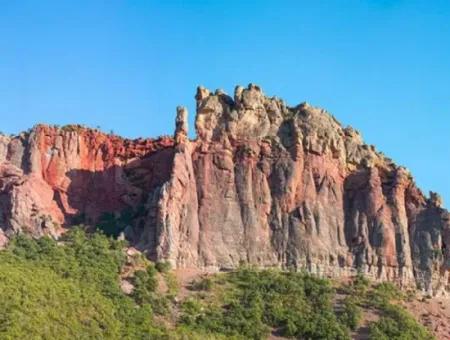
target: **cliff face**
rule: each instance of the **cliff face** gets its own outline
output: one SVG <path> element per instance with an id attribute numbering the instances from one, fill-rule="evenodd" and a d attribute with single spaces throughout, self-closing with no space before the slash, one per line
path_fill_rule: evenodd
<path id="1" fill-rule="evenodd" d="M 127 140 L 77 126 L 70 126 L 59 128 L 39 125 L 28 132 L 15 137 L 0 136 L 0 213 L 1 239 L 5 240 L 9 236 L 19 232 L 25 232 L 35 236 L 47 235 L 58 236 L 67 227 L 75 223 L 94 223 L 105 212 L 119 212 L 128 207 L 137 208 L 149 191 L 167 181 L 173 158 L 173 140 L 169 138 L 161 138 L 157 140 Z"/>
<path id="2" fill-rule="evenodd" d="M 178 107 L 175 137 L 155 140 L 127 140 L 78 127 L 61 129 L 39 126 L 26 135 L 0 139 L 0 223 L 3 231 L 0 240 L 16 232 L 25 231 L 37 236 L 47 233 L 57 236 L 66 227 L 81 219 L 85 223 L 94 225 L 103 213 L 131 209 L 135 214 L 124 232 L 130 242 L 154 259 L 169 260 L 175 265 L 228 269 L 245 262 L 263 266 L 302 268 L 324 275 L 347 275 L 358 269 L 378 279 L 397 281 L 404 285 L 416 285 L 428 291 L 439 292 L 449 288 L 448 274 L 450 267 L 450 216 L 435 193 L 426 198 L 416 186 L 409 172 L 364 143 L 356 130 L 342 127 L 329 113 L 305 104 L 290 108 L 280 99 L 266 97 L 257 86 L 251 85 L 247 88 L 237 87 L 233 98 L 220 91 L 213 94 L 200 87 L 197 92 L 196 141 L 188 140 L 187 111 Z"/>

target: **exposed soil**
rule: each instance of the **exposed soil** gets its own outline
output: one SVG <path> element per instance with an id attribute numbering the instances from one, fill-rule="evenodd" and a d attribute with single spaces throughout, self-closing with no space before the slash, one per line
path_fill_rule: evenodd
<path id="1" fill-rule="evenodd" d="M 193 281 L 195 281 L 201 278 L 211 274 L 212 273 L 196 268 L 180 268 L 175 270 L 175 274 L 180 288 L 177 297 L 180 300 L 182 300 L 189 296 L 191 292 L 190 287 Z"/>
<path id="2" fill-rule="evenodd" d="M 417 298 L 403 304 L 417 319 L 421 323 L 433 332 L 439 340 L 445 340 L 450 339 L 450 299 L 442 297 L 435 297 L 431 298 Z"/>

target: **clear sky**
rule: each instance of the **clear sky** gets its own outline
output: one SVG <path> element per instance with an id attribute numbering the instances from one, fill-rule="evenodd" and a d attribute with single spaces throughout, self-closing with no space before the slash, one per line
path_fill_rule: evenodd
<path id="1" fill-rule="evenodd" d="M 55 124 L 81 123 L 130 137 L 172 134 L 176 104 L 188 106 L 193 119 L 195 87 L 200 84 L 212 89 L 221 88 L 232 94 L 235 85 L 252 82 L 261 86 L 267 94 L 282 97 L 291 105 L 306 101 L 325 108 L 332 113 L 345 125 L 351 125 L 361 131 L 366 141 L 411 170 L 422 189 L 441 192 L 449 207 L 450 197 L 450 1 L 419 1 L 371 0 L 299 1 L 230 0 L 224 1 L 176 1 L 136 0 L 122 1 L 0 0 L 0 130 L 6 133 L 17 133 L 39 122 Z"/>

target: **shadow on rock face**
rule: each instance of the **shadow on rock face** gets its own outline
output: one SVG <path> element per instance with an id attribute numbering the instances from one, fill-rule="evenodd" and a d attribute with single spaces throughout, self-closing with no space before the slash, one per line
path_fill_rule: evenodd
<path id="1" fill-rule="evenodd" d="M 134 243 L 139 237 L 139 231 L 143 224 L 143 220 L 149 208 L 148 204 L 149 196 L 154 191 L 159 189 L 170 177 L 174 153 L 173 148 L 167 148 L 150 153 L 139 159 L 133 160 L 122 166 L 113 166 L 101 171 L 94 171 L 73 169 L 66 173 L 69 184 L 66 190 L 54 189 L 54 200 L 64 216 L 64 226 L 68 227 L 78 224 L 84 224 L 98 227 L 104 224 L 119 224 L 116 230 L 124 230 L 128 227 L 128 235 Z"/>

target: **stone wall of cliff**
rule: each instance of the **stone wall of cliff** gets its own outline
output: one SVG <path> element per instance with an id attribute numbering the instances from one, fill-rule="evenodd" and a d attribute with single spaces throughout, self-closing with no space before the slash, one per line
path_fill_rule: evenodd
<path id="1" fill-rule="evenodd" d="M 396 281 L 403 285 L 415 285 L 427 291 L 443 291 L 448 285 L 450 228 L 449 215 L 436 195 L 426 198 L 416 186 L 408 170 L 395 164 L 371 146 L 364 144 L 358 132 L 351 128 L 343 128 L 328 112 L 303 104 L 290 108 L 280 99 L 266 97 L 258 86 L 251 85 L 247 88 L 237 87 L 233 98 L 220 91 L 212 93 L 202 87 L 197 91 L 196 141 L 177 138 L 176 165 L 173 169 L 168 186 L 173 191 L 164 191 L 158 224 L 159 238 L 165 242 L 157 256 L 171 261 L 176 265 L 187 265 L 225 269 L 236 267 L 242 262 L 265 266 L 301 268 L 324 275 L 341 276 L 360 270 L 376 279 Z M 181 249 L 188 248 L 189 258 Z"/>
<path id="2" fill-rule="evenodd" d="M 51 235 L 56 237 L 74 223 L 94 224 L 103 213 L 118 213 L 127 207 L 136 209 L 145 202 L 148 192 L 167 181 L 173 161 L 173 139 L 168 137 L 152 140 L 146 139 L 128 140 L 75 125 L 60 128 L 39 125 L 27 132 L 14 137 L 0 136 L 0 214 L 1 238 L 4 242 L 12 235 L 23 231 L 34 236 Z"/>
<path id="3" fill-rule="evenodd" d="M 6 242 L 13 233 L 26 232 L 36 236 L 50 234 L 56 237 L 75 222 L 94 224 L 104 212 L 119 213 L 124 209 L 132 209 L 134 218 L 125 229 L 125 234 L 131 243 L 156 260 L 169 260 L 174 266 L 231 269 L 243 262 L 263 266 L 304 269 L 323 275 L 342 276 L 360 270 L 377 279 L 395 281 L 403 285 L 415 285 L 424 290 L 436 293 L 449 289 L 450 249 L 450 214 L 443 208 L 439 195 L 424 196 L 416 186 L 409 172 L 364 143 L 356 130 L 343 127 L 326 111 L 303 104 L 290 108 L 281 99 L 266 97 L 258 86 L 250 85 L 246 88 L 237 87 L 233 98 L 221 91 L 211 93 L 202 87 L 197 90 L 196 140 L 188 139 L 187 111 L 179 106 L 177 111 L 175 136 L 171 138 L 128 140 L 77 126 L 61 128 L 40 126 L 16 137 L 0 136 L 0 242 Z"/>

